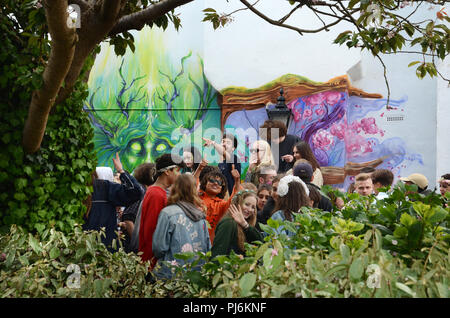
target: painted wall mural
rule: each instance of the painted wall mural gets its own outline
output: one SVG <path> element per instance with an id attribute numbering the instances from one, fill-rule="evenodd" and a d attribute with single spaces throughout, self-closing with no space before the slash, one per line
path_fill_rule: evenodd
<path id="1" fill-rule="evenodd" d="M 219 92 L 215 90 L 206 76 L 202 56 L 184 48 L 179 48 L 177 54 L 165 49 L 163 32 L 145 29 L 136 36 L 136 53 L 129 52 L 123 57 L 117 57 L 108 45 L 104 44 L 89 77 L 89 96 L 83 108 L 88 113 L 95 132 L 94 140 L 99 166 L 112 166 L 112 158 L 119 151 L 125 169 L 132 171 L 141 163 L 155 160 L 161 154 L 169 152 L 175 147 L 191 144 L 202 150 L 202 137 L 212 138 L 208 133 L 209 128 L 233 129 L 238 138 L 237 154 L 243 164 L 243 177 L 248 166 L 249 146 L 257 137 L 258 128 L 267 118 L 265 108 L 275 105 L 281 86 L 287 103 L 293 114 L 288 133 L 299 136 L 309 143 L 322 167 L 325 183 L 345 189 L 362 167 L 368 166 L 392 169 L 397 177 L 408 164 L 423 164 L 421 154 L 410 152 L 404 138 L 387 136 L 388 127 L 384 118 L 392 111 L 405 111 L 407 99 L 390 100 L 388 107 L 381 95 L 365 92 L 352 86 L 346 76 L 335 77 L 324 83 L 314 82 L 301 76 L 288 74 L 257 88 L 229 87 Z M 211 162 L 211 154 L 209 150 L 206 155 Z M 216 140 L 220 139 L 220 134 L 213 136 Z M 248 134 L 251 129 L 257 133 Z"/>
<path id="2" fill-rule="evenodd" d="M 121 59 L 120 64 L 113 65 L 108 61 L 103 64 L 110 65 L 109 70 L 116 68 L 116 74 L 112 71 L 107 76 L 99 69 L 91 75 L 90 94 L 83 108 L 88 114 L 95 131 L 94 142 L 97 153 L 99 166 L 112 166 L 112 159 L 118 151 L 125 169 L 131 171 L 140 164 L 147 161 L 153 161 L 160 155 L 171 151 L 174 146 L 182 144 L 189 144 L 192 140 L 193 133 L 201 121 L 203 129 L 219 126 L 220 112 L 217 103 L 217 92 L 208 82 L 204 73 L 203 60 L 198 56 L 193 56 L 192 51 L 188 53 L 173 65 L 169 59 L 158 62 L 158 69 L 147 73 L 141 72 L 139 56 L 131 55 Z"/>
<path id="3" fill-rule="evenodd" d="M 293 75 L 289 75 L 276 80 L 268 85 L 257 89 L 248 90 L 244 88 L 229 88 L 223 91 L 222 108 L 225 104 L 224 128 L 241 128 L 244 132 L 251 128 L 257 130 L 267 118 L 265 107 L 269 107 L 276 99 L 279 88 L 283 87 L 287 105 L 292 111 L 292 117 L 287 133 L 299 136 L 309 143 L 322 169 L 324 176 L 324 182 L 345 189 L 363 167 L 389 168 L 398 177 L 409 162 L 416 162 L 423 164 L 421 155 L 408 151 L 405 140 L 399 137 L 385 138 L 385 130 L 379 126 L 380 119 L 375 117 L 378 111 L 385 109 L 379 116 L 381 120 L 381 127 L 384 123 L 382 118 L 392 110 L 402 110 L 407 99 L 389 100 L 389 106 L 385 106 L 387 101 L 378 94 L 368 94 L 351 86 L 346 76 L 335 78 L 326 83 L 315 83 Z M 257 135 L 249 138 L 242 134 L 240 141 L 248 145 L 260 137 Z M 246 157 L 241 153 L 241 159 Z"/>

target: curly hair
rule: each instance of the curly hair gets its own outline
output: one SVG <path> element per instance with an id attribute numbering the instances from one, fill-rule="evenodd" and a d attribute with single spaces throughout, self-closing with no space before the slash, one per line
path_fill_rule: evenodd
<path id="1" fill-rule="evenodd" d="M 140 165 L 135 169 L 133 174 L 137 181 L 141 184 L 148 186 L 152 185 L 155 181 L 154 177 L 156 174 L 156 165 L 153 163 L 144 163 Z"/>
<path id="2" fill-rule="evenodd" d="M 222 188 L 221 192 L 216 196 L 222 199 L 223 199 L 228 191 L 228 188 L 226 179 L 224 175 L 220 172 L 214 170 L 207 173 L 201 178 L 200 185 L 200 189 L 204 192 L 206 192 L 206 185 L 209 179 L 212 178 L 220 178 L 222 182 Z"/>

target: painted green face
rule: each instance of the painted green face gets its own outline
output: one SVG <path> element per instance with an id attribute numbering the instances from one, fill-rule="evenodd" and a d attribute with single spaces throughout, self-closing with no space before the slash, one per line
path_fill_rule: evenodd
<path id="1" fill-rule="evenodd" d="M 98 165 L 112 166 L 112 159 L 118 151 L 124 168 L 131 172 L 139 165 L 145 162 L 153 162 L 163 154 L 171 152 L 172 148 L 184 142 L 190 144 L 191 136 L 196 129 L 205 129 L 209 127 L 218 127 L 220 122 L 220 111 L 209 111 L 210 108 L 218 108 L 216 97 L 217 93 L 207 80 L 203 70 L 203 64 L 200 58 L 197 70 L 191 73 L 184 72 L 184 64 L 192 56 L 189 54 L 181 59 L 181 71 L 172 75 L 164 74 L 160 71 L 160 77 L 155 81 L 159 86 L 148 91 L 144 91 L 145 76 L 137 77 L 130 72 L 124 72 L 122 63 L 119 69 L 120 79 L 119 83 L 109 83 L 110 87 L 92 90 L 84 108 L 88 113 L 94 128 L 94 143 L 98 158 Z M 173 134 L 179 130 L 184 133 Z"/>

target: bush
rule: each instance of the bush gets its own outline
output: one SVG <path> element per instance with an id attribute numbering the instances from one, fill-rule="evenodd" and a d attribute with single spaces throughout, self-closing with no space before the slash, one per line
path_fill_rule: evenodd
<path id="1" fill-rule="evenodd" d="M 246 244 L 246 257 L 234 254 L 218 256 L 212 260 L 211 253 L 184 253 L 175 256 L 182 260 L 196 259 L 193 263 L 173 268 L 175 276 L 170 280 L 161 280 L 151 283 L 146 282 L 147 268 L 135 254 L 125 254 L 122 249 L 112 254 L 102 245 L 99 232 L 85 233 L 76 225 L 74 232 L 69 235 L 50 229 L 43 231 L 42 238 L 28 234 L 14 225 L 9 234 L 0 237 L 0 297 L 212 297 L 228 298 L 235 297 L 293 297 L 367 298 L 374 297 L 449 297 L 450 265 L 449 207 L 442 208 L 445 200 L 437 196 L 406 195 L 409 188 L 400 185 L 394 189 L 388 199 L 376 202 L 369 198 L 352 195 L 345 198 L 347 205 L 341 212 L 331 213 L 303 207 L 302 213 L 296 215 L 294 222 L 269 221 L 267 226 L 262 226 L 268 234 L 262 243 Z M 297 234 L 290 237 L 275 231 L 281 226 Z M 76 267 L 69 264 L 79 265 L 79 288 L 69 288 L 77 283 Z M 200 271 L 194 269 L 200 262 L 204 264 Z"/>
<path id="2" fill-rule="evenodd" d="M 134 254 L 127 254 L 121 249 L 112 255 L 100 240 L 101 232 L 85 233 L 77 225 L 70 236 L 50 228 L 42 232 L 42 240 L 31 234 L 27 234 L 20 227 L 12 226 L 9 234 L 0 237 L 0 297 L 140 297 L 144 297 L 150 293 L 152 285 L 147 285 L 145 278 L 147 274 L 147 266 L 141 262 L 140 257 Z"/>
<path id="3" fill-rule="evenodd" d="M 348 203 L 342 211 L 334 214 L 307 208 L 302 208 L 302 213 L 296 215 L 294 222 L 269 221 L 263 228 L 270 234 L 261 244 L 248 245 L 245 259 L 237 255 L 219 256 L 212 261 L 208 255 L 198 254 L 199 260 L 206 262 L 201 271 L 197 272 L 191 270 L 194 265 L 173 268 L 177 276 L 169 282 L 159 281 L 154 288 L 155 296 L 164 297 L 168 295 L 175 297 L 313 297 L 448 297 L 450 280 L 449 217 L 449 208 L 443 208 L 444 200 L 437 195 L 426 196 L 406 193 L 413 189 L 399 184 L 388 199 L 376 202 L 373 197 L 360 197 L 357 193 L 344 198 Z M 275 231 L 281 226 L 297 234 L 292 238 Z M 194 255 L 185 253 L 177 256 L 186 259 Z"/>

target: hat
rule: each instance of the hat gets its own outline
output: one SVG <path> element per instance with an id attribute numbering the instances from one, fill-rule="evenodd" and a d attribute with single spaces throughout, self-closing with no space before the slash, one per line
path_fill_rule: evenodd
<path id="1" fill-rule="evenodd" d="M 303 180 L 307 182 L 311 181 L 311 179 L 313 175 L 313 171 L 312 166 L 308 163 L 300 163 L 293 168 L 293 175 L 296 176 L 300 177 Z"/>
<path id="2" fill-rule="evenodd" d="M 400 178 L 401 181 L 407 182 L 411 182 L 418 186 L 419 188 L 423 189 L 427 188 L 428 184 L 428 180 L 427 179 L 424 175 L 418 173 L 414 173 L 406 177 Z"/>

